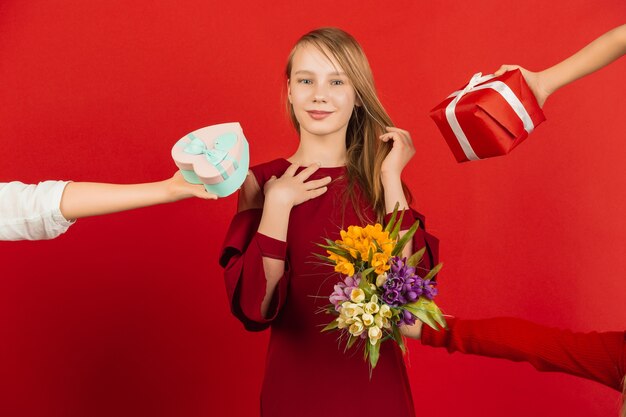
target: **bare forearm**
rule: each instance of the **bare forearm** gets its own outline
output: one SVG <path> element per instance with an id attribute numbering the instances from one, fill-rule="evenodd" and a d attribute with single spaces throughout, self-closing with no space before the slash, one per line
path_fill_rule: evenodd
<path id="1" fill-rule="evenodd" d="M 168 189 L 165 181 L 152 183 L 123 185 L 119 184 L 113 184 L 78 182 L 69 183 L 66 187 L 61 200 L 61 212 L 66 219 L 71 220 L 86 217 L 112 213 L 147 206 L 175 201 L 178 197 Z"/>
<path id="2" fill-rule="evenodd" d="M 265 201 L 261 221 L 257 232 L 278 240 L 286 241 L 289 217 L 291 209 L 288 205 L 277 203 L 268 196 Z M 263 262 L 264 270 L 267 281 L 266 293 L 261 306 L 262 315 L 266 316 L 276 287 L 284 274 L 285 266 L 285 261 L 266 257 L 263 257 Z"/>
<path id="3" fill-rule="evenodd" d="M 541 72 L 544 87 L 549 94 L 566 85 L 599 69 L 609 64 L 622 56 L 626 53 L 626 25 L 622 25 L 604 34 L 593 41 L 572 56 L 557 64 Z"/>

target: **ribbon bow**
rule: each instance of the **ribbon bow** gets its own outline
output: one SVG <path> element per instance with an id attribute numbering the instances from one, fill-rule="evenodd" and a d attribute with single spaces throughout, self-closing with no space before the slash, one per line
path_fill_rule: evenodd
<path id="1" fill-rule="evenodd" d="M 453 93 L 448 97 L 455 97 L 448 105 L 445 110 L 446 118 L 464 153 L 468 160 L 475 160 L 480 159 L 473 149 L 458 121 L 455 112 L 456 106 L 463 96 L 471 91 L 490 88 L 496 91 L 506 100 L 513 110 L 523 123 L 524 129 L 530 134 L 534 128 L 534 125 L 524 106 L 514 92 L 504 83 L 498 80 L 477 86 L 477 85 L 496 77 L 492 74 L 483 76 L 481 72 L 474 74 L 464 89 Z"/>
<path id="2" fill-rule="evenodd" d="M 235 144 L 237 140 L 237 135 L 233 133 L 227 133 L 218 137 L 212 149 L 208 148 L 205 142 L 198 138 L 192 133 L 187 135 L 191 141 L 184 148 L 185 153 L 196 155 L 204 155 L 209 163 L 215 167 L 220 173 L 224 180 L 228 179 L 229 176 L 222 165 L 225 160 L 229 160 L 233 162 L 235 170 L 238 168 L 238 163 L 228 152 Z"/>

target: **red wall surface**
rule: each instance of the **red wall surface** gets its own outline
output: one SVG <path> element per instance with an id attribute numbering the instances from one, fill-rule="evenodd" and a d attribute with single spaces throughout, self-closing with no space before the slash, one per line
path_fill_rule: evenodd
<path id="1" fill-rule="evenodd" d="M 548 120 L 509 156 L 457 165 L 427 111 L 478 71 L 491 72 L 504 63 L 517 63 L 537 71 L 562 60 L 604 32 L 626 21 L 624 0 L 586 1 L 320 1 L 308 3 L 279 0 L 274 2 L 228 1 L 3 1 L 0 6 L 0 181 L 59 179 L 124 183 L 155 181 L 171 176 L 175 169 L 169 151 L 176 139 L 204 125 L 237 120 L 244 126 L 254 164 L 291 154 L 299 142 L 284 113 L 284 63 L 295 39 L 315 26 L 341 26 L 360 40 L 371 62 L 382 101 L 398 126 L 411 131 L 418 152 L 404 175 L 416 198 L 416 208 L 427 215 L 430 230 L 441 239 L 440 304 L 446 312 L 468 318 L 514 316 L 579 331 L 626 329 L 626 265 L 626 143 L 624 59 L 554 94 L 544 107 Z M 217 256 L 237 199 L 227 198 L 216 202 L 195 200 L 77 221 L 67 234 L 53 241 L 0 243 L 0 416 L 131 416 L 256 416 L 268 333 L 248 334 L 229 312 Z M 596 383 L 563 374 L 541 374 L 527 364 L 447 353 L 412 342 L 407 360 L 419 416 L 616 416 L 618 393 Z"/>

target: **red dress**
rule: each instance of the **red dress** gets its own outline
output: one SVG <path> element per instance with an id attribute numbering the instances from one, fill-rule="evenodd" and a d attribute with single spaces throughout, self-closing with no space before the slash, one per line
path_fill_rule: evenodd
<path id="1" fill-rule="evenodd" d="M 422 344 L 436 347 L 445 347 L 450 352 L 460 352 L 505 359 L 529 362 L 538 370 L 563 372 L 599 382 L 620 391 L 623 378 L 626 373 L 626 351 L 625 332 L 601 332 L 579 333 L 539 325 L 525 320 L 513 318 L 494 318 L 479 320 L 447 319 L 449 331 L 436 332 L 424 325 L 422 332 Z"/>
<path id="2" fill-rule="evenodd" d="M 220 263 L 225 269 L 226 286 L 233 313 L 248 330 L 256 331 L 271 327 L 271 335 L 267 354 L 265 375 L 261 395 L 261 415 L 270 417 L 357 415 L 364 417 L 385 415 L 397 417 L 414 416 L 413 402 L 402 354 L 392 341 L 383 343 L 378 364 L 370 381 L 367 363 L 363 359 L 362 350 L 356 348 L 344 353 L 344 345 L 338 343 L 337 333 L 320 331 L 333 317 L 317 311 L 329 303 L 328 297 L 339 277 L 330 266 L 322 265 L 312 256 L 312 252 L 325 253 L 315 244 L 323 242 L 324 237 L 338 240 L 340 229 L 360 223 L 351 202 L 348 198 L 342 222 L 342 198 L 346 191 L 345 167 L 321 168 L 309 178 L 314 179 L 330 176 L 334 179 L 325 194 L 292 208 L 286 243 L 257 233 L 262 209 L 252 209 L 238 213 L 233 219 L 226 237 Z M 262 262 L 263 256 L 285 260 L 285 272 L 276 289 L 267 318 L 262 317 L 260 308 L 265 292 L 266 282 Z M 272 175 L 280 177 L 290 164 L 286 159 L 279 159 L 251 168 L 262 190 L 265 183 Z M 414 236 L 414 249 L 428 244 L 427 264 L 436 262 L 438 241 L 422 229 Z M 374 212 L 363 203 L 365 218 L 375 219 Z M 403 225 L 410 225 L 418 214 L 412 210 Z"/>

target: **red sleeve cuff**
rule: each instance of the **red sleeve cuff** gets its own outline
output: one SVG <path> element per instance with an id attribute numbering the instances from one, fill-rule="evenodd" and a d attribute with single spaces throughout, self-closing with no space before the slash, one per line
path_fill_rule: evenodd
<path id="1" fill-rule="evenodd" d="M 255 239 L 257 243 L 262 256 L 285 261 L 286 257 L 287 242 L 283 241 L 273 238 L 258 232 L 256 232 Z"/>
<path id="2" fill-rule="evenodd" d="M 422 325 L 421 344 L 434 347 L 442 347 L 449 348 L 450 342 L 456 321 L 456 318 L 452 317 L 445 317 L 448 328 L 446 329 L 436 330 L 425 324 Z"/>

